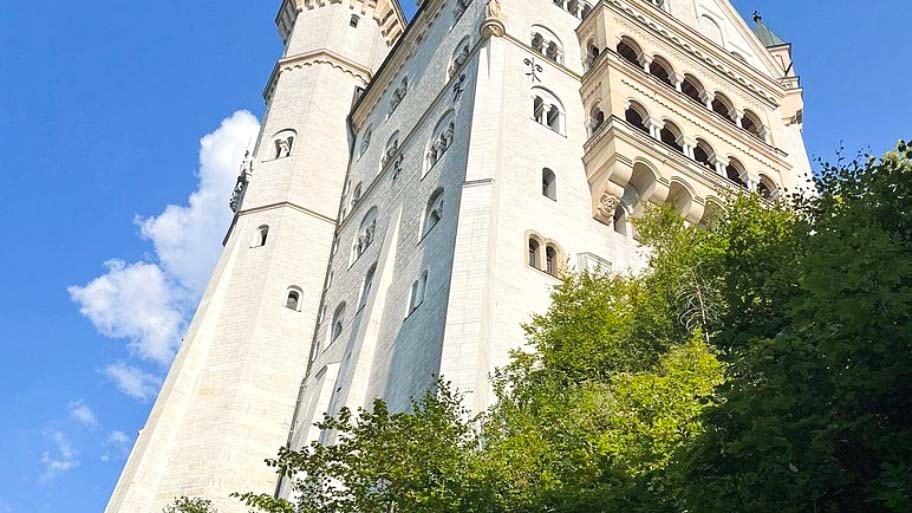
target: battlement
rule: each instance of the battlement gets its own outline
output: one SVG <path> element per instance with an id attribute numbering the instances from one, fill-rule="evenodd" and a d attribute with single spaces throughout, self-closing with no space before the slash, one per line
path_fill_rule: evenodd
<path id="1" fill-rule="evenodd" d="M 345 4 L 352 10 L 352 14 L 362 17 L 369 16 L 376 21 L 389 47 L 393 45 L 403 33 L 407 25 L 404 14 L 397 0 L 283 0 L 275 19 L 278 31 L 283 43 L 286 43 L 291 33 L 298 14 L 305 9 L 310 10 L 334 4 Z"/>

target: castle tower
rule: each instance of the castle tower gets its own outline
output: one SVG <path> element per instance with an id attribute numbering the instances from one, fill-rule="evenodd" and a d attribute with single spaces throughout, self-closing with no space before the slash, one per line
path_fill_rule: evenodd
<path id="1" fill-rule="evenodd" d="M 286 443 L 302 378 L 306 370 L 350 155 L 351 139 L 347 118 L 356 96 L 365 89 L 404 27 L 404 18 L 396 0 L 323 2 L 311 0 L 284 0 L 276 20 L 285 47 L 266 88 L 267 111 L 253 155 L 246 161 L 231 205 L 236 214 L 226 238 L 223 253 L 148 420 L 138 438 L 107 507 L 107 513 L 158 513 L 177 496 L 210 497 L 221 513 L 246 511 L 230 493 L 248 491 L 271 493 L 276 488 L 276 474 L 262 462 Z"/>
<path id="2" fill-rule="evenodd" d="M 803 92 L 791 61 L 791 48 L 757 17 L 753 31 L 727 0 L 422 0 L 407 31 L 396 0 L 285 0 L 276 21 L 287 47 L 266 87 L 268 108 L 254 156 L 246 163 L 231 206 L 238 211 L 213 278 L 146 426 L 138 440 L 107 510 L 111 513 L 156 513 L 175 496 L 206 496 L 224 513 L 243 511 L 227 495 L 234 491 L 289 492 L 261 462 L 286 444 L 296 449 L 316 440 L 332 443 L 313 423 L 344 408 L 368 407 L 378 397 L 400 412 L 442 376 L 464 394 L 467 408 L 480 412 L 493 401 L 490 377 L 524 341 L 522 324 L 547 308 L 564 269 L 629 270 L 643 265 L 644 256 L 631 221 L 651 205 L 670 205 L 692 225 L 708 221 L 730 192 L 757 192 L 772 200 L 786 193 L 807 191 L 811 170 L 802 140 Z"/>

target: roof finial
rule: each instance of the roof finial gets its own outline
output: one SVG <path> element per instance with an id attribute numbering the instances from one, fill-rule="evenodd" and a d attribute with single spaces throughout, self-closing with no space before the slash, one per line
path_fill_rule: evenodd
<path id="1" fill-rule="evenodd" d="M 762 21 L 762 16 L 759 10 L 755 10 L 753 13 L 753 21 L 757 23 L 761 21 Z"/>

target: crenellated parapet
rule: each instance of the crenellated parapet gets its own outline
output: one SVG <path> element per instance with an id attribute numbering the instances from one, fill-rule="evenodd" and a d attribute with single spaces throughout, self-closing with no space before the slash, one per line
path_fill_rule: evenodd
<path id="1" fill-rule="evenodd" d="M 384 37 L 388 47 L 392 47 L 405 30 L 407 23 L 401 8 L 396 0 L 284 0 L 276 17 L 276 23 L 282 41 L 286 42 L 290 36 L 298 13 L 305 10 L 311 10 L 334 4 L 342 4 L 348 6 L 354 14 L 372 19 L 377 23 Z"/>

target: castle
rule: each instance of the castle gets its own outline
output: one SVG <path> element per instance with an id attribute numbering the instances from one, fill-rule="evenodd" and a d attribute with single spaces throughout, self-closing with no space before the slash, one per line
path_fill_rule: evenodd
<path id="1" fill-rule="evenodd" d="M 545 309 L 563 268 L 621 270 L 641 267 L 643 259 L 631 221 L 649 204 L 671 204 L 689 223 L 702 223 L 720 209 L 725 190 L 752 190 L 772 200 L 784 193 L 810 190 L 811 171 L 802 138 L 802 89 L 791 60 L 791 47 L 755 16 L 752 29 L 727 0 L 426 0 L 409 24 L 396 0 L 284 0 L 275 19 L 286 50 L 269 78 L 264 95 L 268 106 L 254 150 L 245 160 L 231 204 L 235 215 L 219 262 L 170 372 L 105 511 L 109 513 L 157 513 L 177 496 L 210 497 L 221 513 L 246 511 L 229 493 L 240 491 L 287 493 L 287 488 L 263 462 L 285 444 L 296 449 L 324 436 L 312 423 L 343 408 L 368 406 L 375 397 L 386 399 L 392 410 L 403 410 L 441 375 L 464 393 L 469 409 L 479 412 L 493 401 L 489 377 L 524 340 L 521 324 Z"/>

